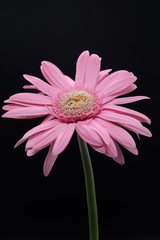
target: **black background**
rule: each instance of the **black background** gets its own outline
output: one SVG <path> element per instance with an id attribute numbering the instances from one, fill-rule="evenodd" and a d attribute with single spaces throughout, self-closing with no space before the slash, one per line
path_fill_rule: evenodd
<path id="1" fill-rule="evenodd" d="M 152 124 L 149 128 L 153 134 L 152 138 L 141 137 L 141 141 L 136 140 L 140 155 L 135 156 L 124 150 L 126 164 L 121 166 L 104 156 L 90 149 L 95 177 L 99 215 L 100 235 L 100 240 L 107 239 L 160 239 L 159 219 L 160 209 L 159 185 L 160 181 L 159 156 L 159 98 L 158 94 L 160 89 L 158 44 L 159 31 L 158 22 L 159 8 L 154 1 L 76 1 L 53 0 L 51 1 L 2 1 L 0 9 L 1 40 L 0 47 L 1 72 L 0 76 L 1 86 L 1 107 L 4 101 L 12 94 L 23 91 L 22 87 L 26 83 L 21 74 L 26 73 L 37 76 L 42 77 L 39 68 L 41 60 L 47 60 L 53 62 L 67 75 L 74 78 L 75 70 L 75 65 L 77 58 L 82 51 L 87 49 L 92 53 L 96 53 L 102 57 L 102 69 L 111 68 L 115 71 L 121 69 L 132 71 L 138 78 L 137 83 L 138 88 L 132 95 L 147 95 L 152 99 L 130 104 L 131 108 L 142 112 L 151 118 Z M 13 148 L 14 144 L 25 132 L 39 123 L 41 119 L 20 120 L 10 119 L 1 119 L 0 198 L 0 239 L 88 239 L 87 211 L 83 170 L 75 134 L 67 149 L 59 157 L 51 173 L 46 179 L 43 175 L 42 168 L 47 149 L 29 158 L 25 155 L 24 145 L 15 150 Z"/>

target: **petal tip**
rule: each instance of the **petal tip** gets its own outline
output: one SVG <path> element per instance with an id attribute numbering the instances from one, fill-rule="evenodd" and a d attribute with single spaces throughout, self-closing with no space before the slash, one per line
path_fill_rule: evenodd
<path id="1" fill-rule="evenodd" d="M 148 137 L 152 137 L 152 134 L 151 131 L 148 135 Z"/>
<path id="2" fill-rule="evenodd" d="M 27 81 L 28 76 L 29 77 L 31 76 L 27 74 L 23 74 L 23 76 Z"/>
<path id="3" fill-rule="evenodd" d="M 84 55 L 89 56 L 90 54 L 88 50 L 83 51 L 80 55 L 80 56 Z"/>
<path id="4" fill-rule="evenodd" d="M 3 118 L 10 118 L 6 115 L 8 115 L 8 112 L 6 112 L 0 116 Z"/>
<path id="5" fill-rule="evenodd" d="M 14 145 L 14 150 L 16 148 L 23 143 L 26 139 L 22 138 Z"/>
<path id="6" fill-rule="evenodd" d="M 35 155 L 34 154 L 33 149 L 31 149 L 27 150 L 27 153 L 26 153 L 28 157 Z"/>
<path id="7" fill-rule="evenodd" d="M 42 66 L 43 65 L 47 65 L 49 62 L 45 60 L 41 61 L 41 68 Z"/>
<path id="8" fill-rule="evenodd" d="M 19 141 L 14 145 L 14 149 L 18 147 L 19 145 Z"/>
<path id="9" fill-rule="evenodd" d="M 49 174 L 48 170 L 47 172 L 46 169 L 43 168 L 43 174 L 46 178 Z"/>
<path id="10" fill-rule="evenodd" d="M 125 165 L 125 162 L 120 162 L 120 165 Z"/>

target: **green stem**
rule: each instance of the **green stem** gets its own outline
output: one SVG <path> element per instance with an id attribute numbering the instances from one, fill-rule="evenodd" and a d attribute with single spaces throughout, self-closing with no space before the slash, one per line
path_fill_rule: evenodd
<path id="1" fill-rule="evenodd" d="M 99 239 L 98 228 L 98 219 L 97 208 L 96 197 L 95 188 L 94 179 L 91 161 L 88 149 L 86 142 L 82 140 L 78 134 L 77 135 L 78 140 L 81 156 L 83 164 L 85 180 L 86 190 L 87 201 L 88 209 L 89 227 L 90 240 L 97 240 Z"/>

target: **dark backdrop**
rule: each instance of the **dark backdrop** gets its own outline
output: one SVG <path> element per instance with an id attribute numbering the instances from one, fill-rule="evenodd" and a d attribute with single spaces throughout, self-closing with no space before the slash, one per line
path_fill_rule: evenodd
<path id="1" fill-rule="evenodd" d="M 74 78 L 76 59 L 81 52 L 87 49 L 92 53 L 96 53 L 102 57 L 102 69 L 110 68 L 114 70 L 125 69 L 133 72 L 138 78 L 137 82 L 138 88 L 132 95 L 149 95 L 151 99 L 129 105 L 134 109 L 142 112 L 152 118 L 152 125 L 149 127 L 153 134 L 152 139 L 141 137 L 141 141 L 136 140 L 139 151 L 139 156 L 134 156 L 126 151 L 124 151 L 126 162 L 125 166 L 120 166 L 108 158 L 90 149 L 95 176 L 99 216 L 100 232 L 100 240 L 106 239 L 110 240 L 121 239 L 160 239 L 159 220 L 160 209 L 159 204 L 160 200 L 159 193 L 160 172 L 159 165 L 159 102 L 158 97 L 160 82 L 158 71 L 159 67 L 158 59 L 159 31 L 158 23 L 159 7 L 155 1 L 68 1 L 59 0 L 41 1 L 1 1 L 0 13 L 1 37 L 0 49 L 1 73 L 1 107 L 4 101 L 12 94 L 23 91 L 22 86 L 26 83 L 21 74 L 26 73 L 41 77 L 39 67 L 42 60 L 52 61 L 67 75 Z M 13 148 L 14 144 L 25 132 L 39 123 L 40 119 L 21 120 L 1 119 L 1 149 L 0 172 L 0 239 L 88 239 L 87 211 L 83 171 L 77 143 L 75 135 L 67 148 L 59 157 L 51 173 L 46 179 L 43 175 L 42 168 L 47 149 L 29 158 L 25 156 L 24 145 L 15 150 Z"/>

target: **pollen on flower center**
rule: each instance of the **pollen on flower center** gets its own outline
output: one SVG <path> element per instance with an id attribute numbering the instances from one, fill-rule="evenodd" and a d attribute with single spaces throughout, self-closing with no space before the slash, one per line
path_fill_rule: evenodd
<path id="1" fill-rule="evenodd" d="M 62 121 L 69 122 L 74 122 L 87 119 L 92 117 L 96 115 L 99 112 L 100 108 L 100 102 L 99 98 L 96 97 L 95 94 L 87 91 L 81 90 L 73 90 L 71 91 L 66 93 L 60 96 L 59 97 L 56 102 L 56 109 L 54 106 L 54 109 L 58 116 Z"/>
<path id="2" fill-rule="evenodd" d="M 63 111 L 65 114 L 73 116 L 78 114 L 79 115 L 87 112 L 93 109 L 94 101 L 94 99 L 92 95 L 84 91 L 79 91 L 75 90 L 77 91 L 70 92 L 65 95 L 60 102 L 60 105 L 63 110 Z"/>

